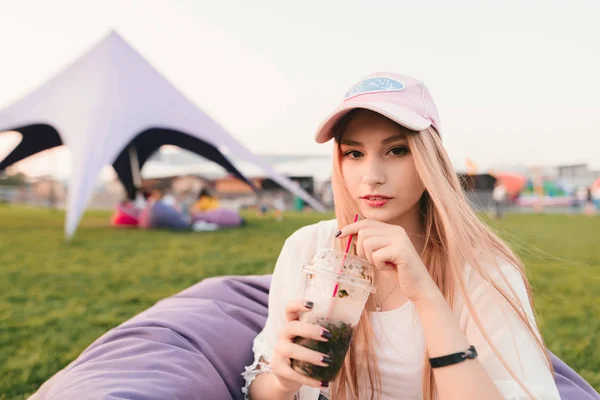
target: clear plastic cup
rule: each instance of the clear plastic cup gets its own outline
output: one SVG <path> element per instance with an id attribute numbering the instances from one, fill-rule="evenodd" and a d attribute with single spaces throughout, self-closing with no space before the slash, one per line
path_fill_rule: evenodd
<path id="1" fill-rule="evenodd" d="M 333 381 L 340 371 L 349 348 L 355 327 L 359 321 L 369 295 L 375 291 L 375 287 L 373 283 L 373 268 L 367 260 L 332 249 L 321 249 L 314 254 L 309 263 L 303 268 L 306 275 L 304 298 L 314 303 L 313 309 L 301 315 L 300 321 L 308 323 L 314 323 L 322 326 L 332 333 L 332 338 L 326 342 L 298 337 L 293 341 L 298 344 L 330 356 L 332 360 L 331 366 L 323 367 L 292 359 L 292 367 L 298 372 L 315 379 L 322 381 Z"/>

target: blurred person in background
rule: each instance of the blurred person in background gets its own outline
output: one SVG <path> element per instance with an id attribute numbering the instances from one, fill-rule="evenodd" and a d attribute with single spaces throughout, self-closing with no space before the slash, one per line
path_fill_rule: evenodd
<path id="1" fill-rule="evenodd" d="M 585 210 L 585 214 L 588 215 L 595 215 L 596 210 L 595 206 L 594 199 L 591 186 L 590 188 L 589 186 L 586 191 Z"/>
<path id="2" fill-rule="evenodd" d="M 273 207 L 275 211 L 275 220 L 279 222 L 283 220 L 283 212 L 285 211 L 286 207 L 285 201 L 282 194 L 278 194 L 275 198 L 273 202 Z"/>
<path id="3" fill-rule="evenodd" d="M 495 219 L 500 219 L 503 215 L 503 210 L 505 205 L 507 201 L 507 190 L 505 186 L 501 182 L 497 182 L 494 188 L 492 195 L 494 203 L 494 215 Z"/>
<path id="4" fill-rule="evenodd" d="M 210 211 L 219 208 L 219 202 L 217 198 L 211 193 L 207 187 L 204 187 L 200 192 L 197 200 L 192 207 L 192 214 L 200 212 Z"/>

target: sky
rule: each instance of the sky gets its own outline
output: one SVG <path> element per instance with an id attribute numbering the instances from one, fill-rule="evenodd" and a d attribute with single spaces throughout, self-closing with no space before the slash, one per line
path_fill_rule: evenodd
<path id="1" fill-rule="evenodd" d="M 600 1 L 582 1 L 405 1 L 401 0 L 343 1 L 206 1 L 202 0 L 138 1 L 16 1 L 0 0 L 0 109 L 28 93 L 60 71 L 114 29 L 175 86 L 253 152 L 260 154 L 329 154 L 332 146 L 314 144 L 313 133 L 323 118 L 338 104 L 346 90 L 364 76 L 374 71 L 393 71 L 419 78 L 427 84 L 439 109 L 444 142 L 454 164 L 463 164 L 468 157 L 481 167 L 516 164 L 539 165 L 586 163 L 600 169 Z M 10 146 L 0 135 L 0 156 Z M 40 165 L 52 164 L 39 158 Z"/>

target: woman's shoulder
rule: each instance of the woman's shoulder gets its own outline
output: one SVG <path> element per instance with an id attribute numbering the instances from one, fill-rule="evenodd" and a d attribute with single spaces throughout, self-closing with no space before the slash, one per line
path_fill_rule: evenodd
<path id="1" fill-rule="evenodd" d="M 479 250 L 477 253 L 476 265 L 469 264 L 465 265 L 463 273 L 464 278 L 469 288 L 474 289 L 483 285 L 488 285 L 494 283 L 504 288 L 506 287 L 507 283 L 511 286 L 515 284 L 519 286 L 524 283 L 524 279 L 526 279 L 521 270 L 515 263 L 508 260 L 503 255 L 489 253 Z"/>
<path id="2" fill-rule="evenodd" d="M 530 314 L 528 292 L 526 283 L 527 277 L 519 266 L 512 262 L 502 255 L 480 252 L 479 251 L 476 265 L 465 265 L 463 273 L 463 278 L 468 294 L 472 301 L 477 301 L 483 298 L 491 299 L 495 299 L 501 303 L 505 302 L 498 289 L 502 290 L 505 294 L 513 300 L 523 305 Z M 463 297 L 459 292 L 455 298 L 454 309 L 461 314 L 467 312 Z"/>

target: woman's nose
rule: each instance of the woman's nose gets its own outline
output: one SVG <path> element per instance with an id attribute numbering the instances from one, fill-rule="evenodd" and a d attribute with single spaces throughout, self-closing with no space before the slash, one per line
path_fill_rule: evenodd
<path id="1" fill-rule="evenodd" d="M 370 163 L 372 164 L 368 165 L 363 176 L 363 181 L 366 185 L 371 186 L 376 186 L 385 183 L 386 178 L 383 169 L 375 163 Z"/>

